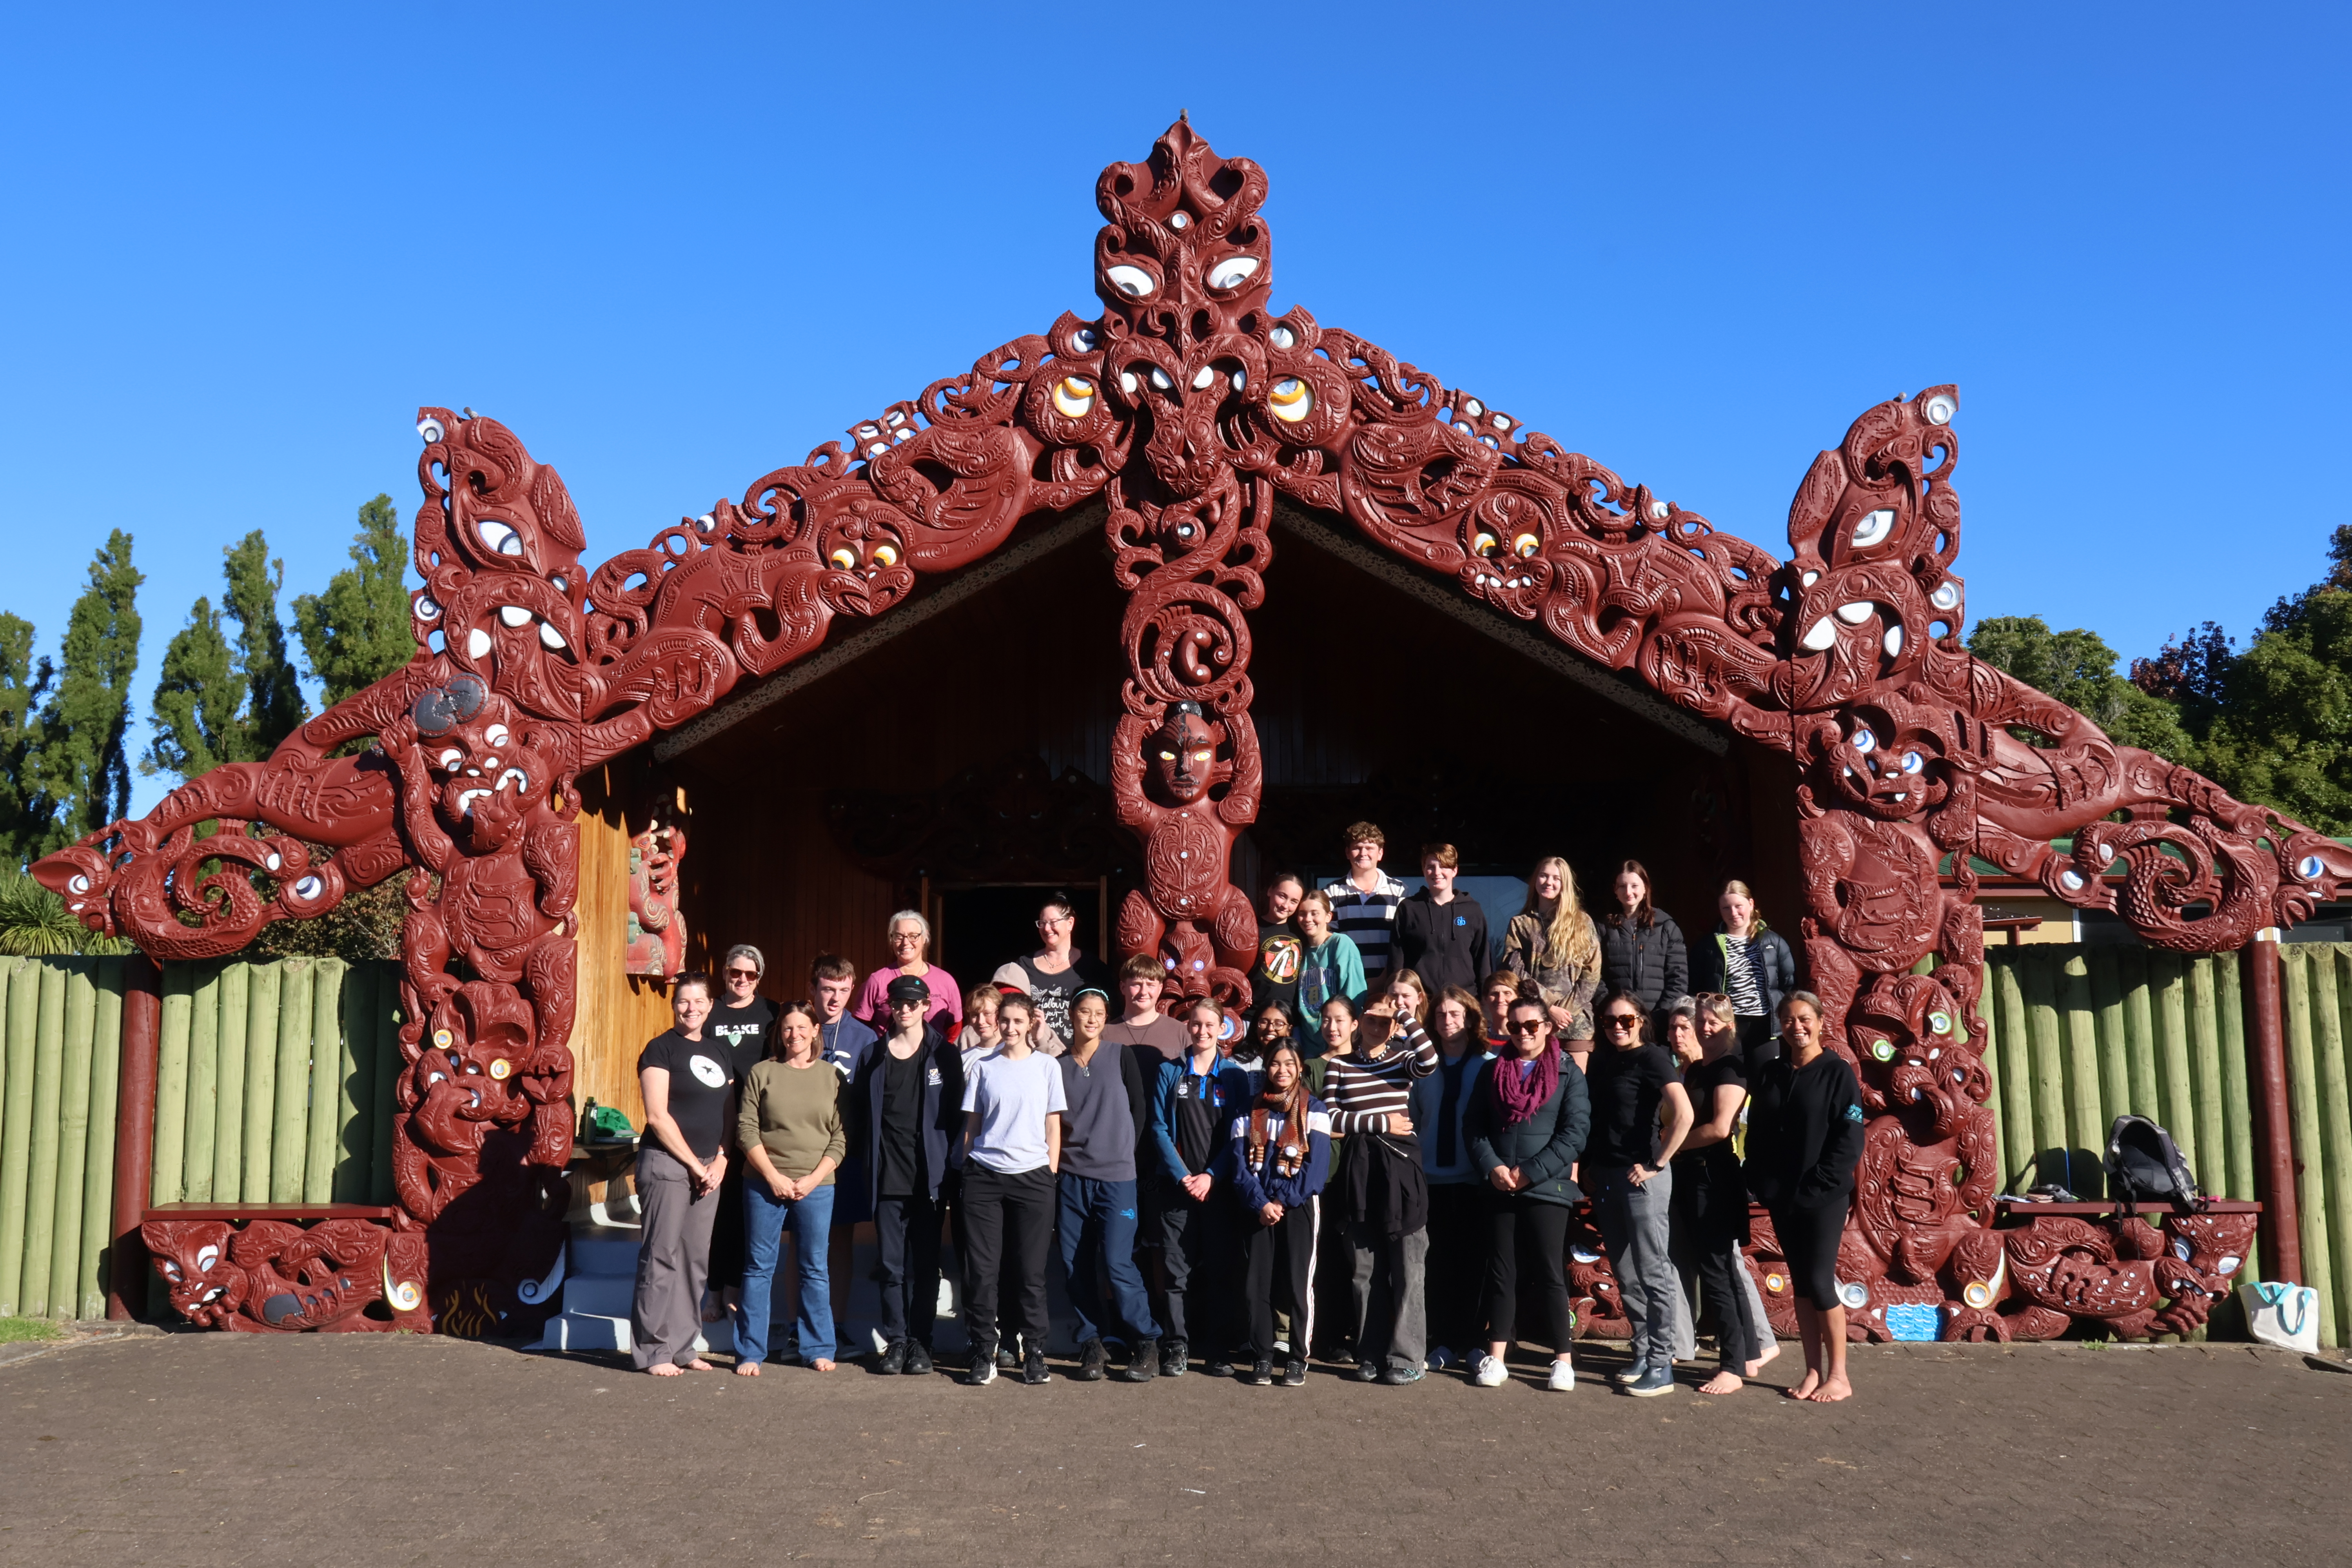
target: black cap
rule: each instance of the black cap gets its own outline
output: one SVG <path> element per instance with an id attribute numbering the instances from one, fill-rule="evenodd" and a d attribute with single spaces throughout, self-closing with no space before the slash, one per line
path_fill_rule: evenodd
<path id="1" fill-rule="evenodd" d="M 887 1000 L 892 1003 L 906 1001 L 928 1002 L 930 998 L 929 989 L 922 977 L 901 974 L 889 982 L 886 994 Z"/>

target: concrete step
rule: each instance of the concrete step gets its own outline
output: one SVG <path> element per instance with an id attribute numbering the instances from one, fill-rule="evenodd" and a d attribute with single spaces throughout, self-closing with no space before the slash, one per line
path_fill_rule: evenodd
<path id="1" fill-rule="evenodd" d="M 628 1352 L 635 1347 L 630 1317 L 625 1311 L 617 1316 L 568 1310 L 549 1321 L 537 1348 L 555 1351 Z M 731 1325 L 723 1321 L 705 1324 L 697 1341 L 697 1351 L 731 1354 L 733 1346 Z"/>
<path id="2" fill-rule="evenodd" d="M 615 1316 L 625 1320 L 631 1313 L 634 1298 L 634 1275 L 573 1274 L 567 1278 L 563 1300 L 567 1311 L 599 1316 Z"/>
<path id="3" fill-rule="evenodd" d="M 635 1277 L 640 1242 L 636 1232 L 591 1232 L 584 1229 L 575 1232 L 570 1243 L 569 1269 L 572 1275 L 605 1275 Z"/>

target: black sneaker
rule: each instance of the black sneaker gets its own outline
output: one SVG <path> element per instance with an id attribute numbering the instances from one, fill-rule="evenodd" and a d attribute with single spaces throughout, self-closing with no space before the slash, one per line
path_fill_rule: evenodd
<path id="1" fill-rule="evenodd" d="M 1270 1386 L 1274 1381 L 1272 1363 L 1268 1360 L 1257 1360 L 1246 1373 L 1237 1374 L 1240 1381 L 1250 1386 Z"/>
<path id="2" fill-rule="evenodd" d="M 1189 1369 L 1188 1345 L 1182 1341 L 1164 1341 L 1161 1345 L 1160 1373 L 1166 1377 L 1181 1377 Z"/>
<path id="3" fill-rule="evenodd" d="M 973 1387 L 985 1386 L 993 1382 L 999 1373 L 994 1353 L 982 1351 L 972 1355 L 966 1381 Z"/>
<path id="4" fill-rule="evenodd" d="M 1042 1348 L 1034 1344 L 1026 1348 L 1023 1367 L 1023 1382 L 1030 1386 L 1046 1384 L 1050 1379 Z"/>
<path id="5" fill-rule="evenodd" d="M 1402 1386 L 1422 1380 L 1426 1374 L 1424 1368 L 1417 1364 L 1398 1363 L 1382 1368 L 1379 1380 L 1383 1385 Z"/>
<path id="6" fill-rule="evenodd" d="M 892 1341 L 873 1364 L 873 1373 L 882 1375 L 898 1375 L 903 1373 L 907 1356 L 907 1341 Z"/>
<path id="7" fill-rule="evenodd" d="M 1355 1369 L 1355 1378 L 1360 1383 L 1370 1384 L 1378 1382 L 1381 1374 L 1381 1366 L 1376 1363 L 1367 1361 L 1359 1363 Z"/>
<path id="8" fill-rule="evenodd" d="M 1160 1352 L 1159 1343 L 1155 1339 L 1142 1338 L 1133 1342 L 1127 1364 L 1120 1374 L 1122 1381 L 1136 1384 L 1151 1381 L 1160 1373 Z"/>
<path id="9" fill-rule="evenodd" d="M 905 1375 L 929 1375 L 935 1371 L 934 1363 L 929 1348 L 919 1342 L 909 1342 L 906 1350 L 903 1370 Z"/>
<path id="10" fill-rule="evenodd" d="M 1108 1355 L 1102 1342 L 1097 1338 L 1087 1340 L 1080 1346 L 1077 1365 L 1075 1371 L 1069 1374 L 1074 1381 L 1100 1381 L 1105 1377 L 1108 1365 Z"/>
<path id="11" fill-rule="evenodd" d="M 1236 1372 L 1235 1363 L 1229 1359 L 1220 1356 L 1207 1363 L 1206 1374 L 1213 1378 L 1226 1378 L 1234 1376 Z M 1270 1362 L 1265 1364 L 1270 1368 Z"/>
<path id="12" fill-rule="evenodd" d="M 1291 1359 L 1286 1363 L 1282 1381 L 1284 1387 L 1303 1387 L 1307 1372 L 1307 1363 L 1304 1360 Z"/>

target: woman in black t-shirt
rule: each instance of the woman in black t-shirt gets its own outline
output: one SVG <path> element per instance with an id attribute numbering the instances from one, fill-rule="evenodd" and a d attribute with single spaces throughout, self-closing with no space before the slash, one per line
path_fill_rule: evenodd
<path id="1" fill-rule="evenodd" d="M 1807 1359 L 1807 1374 L 1787 1393 L 1794 1398 L 1828 1403 L 1850 1398 L 1845 1311 L 1835 1278 L 1838 1249 L 1853 1197 L 1855 1170 L 1865 1142 L 1865 1116 L 1854 1071 L 1844 1058 L 1825 1049 L 1819 998 L 1801 989 L 1784 998 L 1780 1016 L 1787 1053 L 1769 1063 L 1757 1079 L 1749 1121 L 1745 1173 L 1749 1187 L 1771 1214 L 1774 1234 L 1797 1293 L 1796 1312 Z"/>
<path id="2" fill-rule="evenodd" d="M 1672 1248 L 1679 1271 L 1697 1276 L 1705 1300 L 1717 1313 L 1719 1371 L 1698 1392 L 1717 1394 L 1737 1393 L 1778 1351 L 1746 1280 L 1741 1249 L 1749 1240 L 1747 1189 L 1732 1139 L 1748 1091 L 1733 1005 L 1722 993 L 1676 1000 L 1664 1013 L 1670 1047 L 1683 1066 L 1683 1081 L 1696 1121 L 1673 1165 Z"/>
<path id="3" fill-rule="evenodd" d="M 730 1049 L 704 1028 L 712 1008 L 711 982 L 701 973 L 680 975 L 672 993 L 675 1026 L 647 1044 L 638 1064 L 647 1128 L 637 1155 L 635 1180 L 642 1208 L 642 1236 L 632 1315 L 634 1364 L 656 1375 L 714 1370 L 696 1352 L 719 1189 L 727 1173 L 726 1135 L 734 1120 L 736 1080 Z"/>
<path id="4" fill-rule="evenodd" d="M 704 1026 L 715 1043 L 726 1046 L 738 1085 L 747 1080 L 751 1068 L 771 1056 L 778 1015 L 774 1005 L 756 993 L 766 968 L 763 955 L 756 946 L 739 944 L 729 949 L 721 964 L 722 995 Z M 719 1192 L 710 1252 L 709 1282 L 730 1309 L 740 1306 L 744 1257 L 743 1244 L 742 1184 L 747 1168 L 744 1161 L 731 1162 Z"/>
<path id="5" fill-rule="evenodd" d="M 1600 1039 L 1588 1063 L 1593 1123 L 1580 1170 L 1608 1252 L 1631 1330 L 1633 1360 L 1626 1390 L 1639 1397 L 1663 1394 L 1674 1387 L 1676 1343 L 1680 1282 L 1671 1261 L 1669 1213 L 1674 1185 L 1671 1164 L 1692 1124 L 1691 1106 L 1665 1048 L 1643 1042 L 1647 1015 L 1638 997 L 1621 992 L 1611 994 L 1599 1013 Z M 1662 1139 L 1659 1116 L 1663 1106 L 1671 1118 Z"/>

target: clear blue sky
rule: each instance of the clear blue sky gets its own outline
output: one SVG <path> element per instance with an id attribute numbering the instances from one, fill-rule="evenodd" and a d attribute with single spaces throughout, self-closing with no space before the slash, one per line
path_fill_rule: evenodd
<path id="1" fill-rule="evenodd" d="M 1091 315 L 1092 181 L 1107 161 L 1139 157 L 1181 108 L 1214 143 L 1269 169 L 1276 307 L 1301 302 L 1779 553 L 1789 498 L 1812 457 L 1874 401 L 1956 380 L 1970 616 L 2032 613 L 2098 630 L 2128 657 L 2209 616 L 2242 634 L 2271 600 L 2318 576 L 2328 531 L 2345 520 L 2347 12 L 2342 6 L 1394 7 L 922 7 L 809 8 L 289 6 L 19 9 L 0 70 L 10 241 L 0 253 L 3 607 L 33 618 L 51 647 L 91 551 L 113 524 L 134 531 L 147 624 L 139 726 L 163 648 L 198 593 L 218 595 L 220 548 L 257 526 L 287 561 L 289 596 L 341 564 L 357 504 L 381 489 L 414 510 L 416 405 L 467 405 L 505 420 L 570 482 L 598 557 L 632 544 L 1068 307 Z"/>

